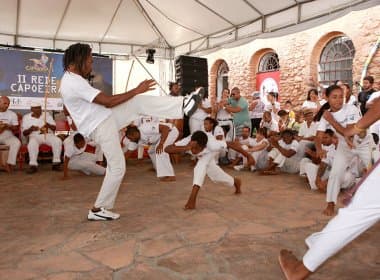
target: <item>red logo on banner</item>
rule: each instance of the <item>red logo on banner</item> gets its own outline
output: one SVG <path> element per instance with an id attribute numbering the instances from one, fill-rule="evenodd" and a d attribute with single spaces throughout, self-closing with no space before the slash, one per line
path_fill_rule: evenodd
<path id="1" fill-rule="evenodd" d="M 279 92 L 280 76 L 280 71 L 276 71 L 272 72 L 258 73 L 256 75 L 256 90 L 261 92 L 261 98 L 265 104 L 266 102 L 267 104 L 267 99 L 266 97 L 269 91 L 270 92 Z"/>

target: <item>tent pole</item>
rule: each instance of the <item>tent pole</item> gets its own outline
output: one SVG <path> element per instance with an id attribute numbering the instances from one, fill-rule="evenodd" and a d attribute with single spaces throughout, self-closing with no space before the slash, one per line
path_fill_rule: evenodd
<path id="1" fill-rule="evenodd" d="M 165 94 L 168 95 L 168 94 L 158 81 L 157 81 L 149 71 L 143 64 L 136 56 L 137 55 L 133 55 L 136 60 L 143 68 L 156 83 Z"/>
<path id="2" fill-rule="evenodd" d="M 125 91 L 127 92 L 129 82 L 130 78 L 133 68 L 135 60 L 133 60 L 132 63 L 128 76 L 126 84 Z"/>

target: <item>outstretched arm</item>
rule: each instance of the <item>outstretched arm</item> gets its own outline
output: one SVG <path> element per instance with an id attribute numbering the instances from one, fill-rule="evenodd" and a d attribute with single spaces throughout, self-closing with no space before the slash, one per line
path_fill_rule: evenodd
<path id="1" fill-rule="evenodd" d="M 105 93 L 101 92 L 96 96 L 93 102 L 104 106 L 110 108 L 114 107 L 127 101 L 139 94 L 144 93 L 148 91 L 154 90 L 155 82 L 154 80 L 144 80 L 144 81 L 140 83 L 137 87 L 129 91 L 124 93 L 111 96 L 106 95 Z"/>

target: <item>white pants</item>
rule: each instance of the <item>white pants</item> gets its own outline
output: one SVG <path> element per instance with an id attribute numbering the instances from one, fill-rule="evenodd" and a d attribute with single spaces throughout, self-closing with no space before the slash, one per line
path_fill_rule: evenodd
<path id="1" fill-rule="evenodd" d="M 313 272 L 323 263 L 354 239 L 373 225 L 380 220 L 380 191 L 379 187 L 380 161 L 378 161 L 374 168 L 364 180 L 361 186 L 357 191 L 352 201 L 348 207 L 340 209 L 337 216 L 332 219 L 322 231 L 311 235 L 306 240 L 309 249 L 303 258 L 303 262 L 306 268 Z"/>
<path id="2" fill-rule="evenodd" d="M 98 161 L 97 155 L 95 154 L 84 152 L 84 153 L 72 157 L 69 162 L 68 167 L 71 170 L 75 170 L 80 171 L 87 175 L 92 175 L 90 174 L 99 175 L 104 175 L 106 170 L 105 168 L 95 163 Z"/>
<path id="3" fill-rule="evenodd" d="M 9 150 L 7 162 L 10 165 L 16 165 L 16 161 L 18 152 L 21 145 L 21 143 L 19 139 L 13 135 L 13 134 L 10 130 L 6 130 L 0 134 L 0 144 L 4 144 L 8 146 L 9 146 Z"/>
<path id="4" fill-rule="evenodd" d="M 288 173 L 298 173 L 300 164 L 299 163 L 299 158 L 294 156 L 290 157 L 291 158 L 286 157 L 283 155 L 281 153 L 278 149 L 274 148 L 268 153 L 268 157 L 273 159 L 273 162 L 277 164 L 281 171 Z"/>
<path id="5" fill-rule="evenodd" d="M 39 151 L 39 147 L 41 144 L 45 144 L 51 146 L 53 154 L 53 163 L 59 163 L 61 162 L 60 158 L 62 149 L 62 143 L 61 139 L 53 134 L 47 133 L 49 134 L 43 135 L 45 134 L 31 135 L 29 137 L 29 141 L 27 146 L 30 160 L 29 161 L 29 165 L 34 166 L 38 166 L 38 164 L 37 160 Z"/>
<path id="6" fill-rule="evenodd" d="M 220 183 L 230 187 L 234 187 L 234 181 L 233 177 L 224 172 L 215 162 L 215 152 L 211 152 L 206 154 L 199 158 L 197 163 L 194 169 L 193 185 L 198 185 L 196 186 L 202 187 L 204 183 L 205 178 L 206 174 L 212 181 L 216 183 Z"/>
<path id="7" fill-rule="evenodd" d="M 156 170 L 157 176 L 158 178 L 168 176 L 175 176 L 174 170 L 170 160 L 170 155 L 164 151 L 161 154 L 157 154 L 156 151 L 157 145 L 151 145 L 148 151 L 148 154 L 152 162 L 153 166 Z M 167 138 L 164 143 L 163 147 L 164 149 L 168 146 L 174 143 L 178 137 L 179 133 L 177 128 L 173 127 L 170 131 Z"/>
<path id="8" fill-rule="evenodd" d="M 120 185 L 125 173 L 125 160 L 119 140 L 119 130 L 127 126 L 140 116 L 145 115 L 161 118 L 176 119 L 183 118 L 183 97 L 159 96 L 139 95 L 111 109 L 113 114 L 109 118 L 105 120 L 91 133 L 91 137 L 101 148 L 107 161 L 106 174 L 94 206 L 98 208 L 103 207 L 107 209 L 112 209 L 114 205 L 115 201 Z"/>
<path id="9" fill-rule="evenodd" d="M 204 130 L 203 129 L 204 123 L 204 120 L 197 119 L 190 117 L 189 121 L 189 125 L 190 133 L 192 134 L 196 131 Z"/>
<path id="10" fill-rule="evenodd" d="M 367 167 L 371 161 L 371 153 L 370 149 L 350 149 L 344 140 L 338 142 L 339 143 L 337 148 L 329 177 L 327 188 L 326 199 L 327 202 L 332 202 L 337 203 L 338 194 L 339 194 L 345 172 L 350 163 L 351 163 L 354 156 L 357 154 L 362 161 Z"/>
<path id="11" fill-rule="evenodd" d="M 121 104 L 117 106 L 112 108 L 113 116 L 116 122 L 117 128 L 121 129 L 127 126 L 137 119 L 142 115 L 147 115 L 160 118 L 167 119 L 183 119 L 183 97 L 161 96 L 138 95 L 128 101 Z"/>

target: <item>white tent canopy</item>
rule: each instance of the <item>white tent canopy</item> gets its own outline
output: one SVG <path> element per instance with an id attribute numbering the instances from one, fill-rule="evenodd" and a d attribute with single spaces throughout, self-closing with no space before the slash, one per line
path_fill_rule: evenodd
<path id="1" fill-rule="evenodd" d="M 61 0 L 0 0 L 1 7 L 0 14 L 0 44 L 17 45 L 31 47 L 54 49 L 64 49 L 75 41 L 91 43 L 94 53 L 127 55 L 144 53 L 146 48 L 156 48 L 160 57 L 170 58 L 179 53 L 194 53 L 211 49 L 228 44 L 235 44 L 261 36 L 276 35 L 279 31 L 300 29 L 321 23 L 356 9 L 365 8 L 380 4 L 379 0 L 224 0 Z"/>

